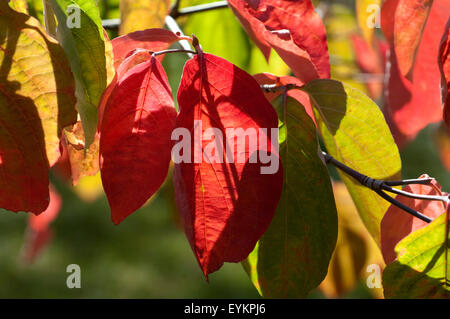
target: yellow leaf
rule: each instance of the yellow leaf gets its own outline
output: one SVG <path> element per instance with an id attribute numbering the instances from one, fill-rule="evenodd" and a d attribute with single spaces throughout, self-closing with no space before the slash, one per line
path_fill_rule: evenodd
<path id="1" fill-rule="evenodd" d="M 379 17 L 381 4 L 381 0 L 356 0 L 356 10 L 358 23 L 361 30 L 363 36 L 368 43 L 372 46 L 373 40 L 374 29 L 379 26 Z"/>
<path id="2" fill-rule="evenodd" d="M 121 23 L 119 33 L 121 35 L 136 31 L 152 28 L 160 28 L 164 26 L 165 16 L 169 13 L 170 0 L 120 0 Z"/>
<path id="3" fill-rule="evenodd" d="M 342 182 L 334 182 L 333 187 L 338 214 L 339 223 L 338 240 L 329 268 L 327 276 L 321 284 L 320 288 L 327 297 L 336 298 L 352 291 L 358 283 L 362 282 L 365 284 L 368 277 L 372 273 L 367 271 L 369 265 L 376 265 L 380 267 L 380 275 L 382 270 L 385 266 L 380 250 L 361 220 L 352 199 L 345 186 Z M 369 289 L 375 298 L 383 298 L 383 291 L 381 287 Z"/>

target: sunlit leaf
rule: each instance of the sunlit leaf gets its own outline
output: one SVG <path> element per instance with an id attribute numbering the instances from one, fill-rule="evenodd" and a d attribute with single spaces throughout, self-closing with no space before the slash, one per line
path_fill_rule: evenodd
<path id="1" fill-rule="evenodd" d="M 16 11 L 26 14 L 29 14 L 28 9 L 28 5 L 27 0 L 9 0 L 9 3 L 10 7 Z"/>
<path id="2" fill-rule="evenodd" d="M 402 75 L 398 65 L 399 61 L 394 53 L 393 44 L 394 38 L 393 34 L 394 16 L 391 14 L 396 1 L 388 0 L 383 4 L 381 20 L 383 32 L 390 43 L 391 48 L 389 56 L 389 71 L 386 97 L 385 114 L 397 143 L 402 145 L 414 138 L 418 132 L 431 123 L 442 121 L 441 90 L 440 92 L 441 75 L 438 63 L 439 48 L 442 35 L 445 29 L 450 9 L 450 2 L 446 0 L 434 0 L 422 37 L 422 41 L 418 49 L 411 80 Z"/>
<path id="3" fill-rule="evenodd" d="M 87 148 L 93 142 L 97 126 L 97 109 L 101 96 L 107 85 L 107 69 L 105 53 L 105 40 L 98 8 L 93 0 L 51 0 L 52 8 L 56 16 L 58 22 L 57 37 L 64 49 L 69 60 L 71 68 L 75 78 L 76 86 L 77 108 L 80 115 L 85 137 L 85 144 Z"/>
<path id="4" fill-rule="evenodd" d="M 371 99 L 377 100 L 382 97 L 384 85 L 382 81 L 385 67 L 385 53 L 386 44 L 381 42 L 378 38 L 373 38 L 373 45 L 369 46 L 363 38 L 356 34 L 351 36 L 351 41 L 353 45 L 356 57 L 356 61 L 359 68 L 364 74 L 371 75 L 375 77 L 379 77 L 372 80 L 367 80 L 366 83 Z"/>
<path id="5" fill-rule="evenodd" d="M 2 66 L 0 72 L 0 168 L 3 173 L 0 179 L 0 207 L 14 211 L 27 211 L 40 214 L 48 206 L 48 168 L 56 162 L 60 156 L 59 143 L 62 128 L 75 122 L 76 118 L 73 78 L 68 67 L 68 62 L 61 47 L 45 33 L 37 20 L 26 15 L 12 10 L 4 0 L 0 4 L 0 61 Z"/>
<path id="6" fill-rule="evenodd" d="M 397 256 L 397 260 L 387 266 L 383 273 L 383 282 L 384 294 L 386 298 L 450 298 L 450 258 L 449 247 L 450 243 L 449 220 L 449 210 L 447 207 L 447 213 L 443 208 L 440 216 L 434 220 L 431 224 L 412 233 L 398 244 L 395 248 L 395 252 Z"/>
<path id="7" fill-rule="evenodd" d="M 62 199 L 54 187 L 50 184 L 50 200 L 49 205 L 46 210 L 39 215 L 30 215 L 28 221 L 28 226 L 25 235 L 25 241 L 22 250 L 22 258 L 28 263 L 34 262 L 37 257 L 45 248 L 49 243 L 53 236 L 53 232 L 50 228 L 50 224 L 56 219 L 60 211 L 62 204 Z"/>
<path id="8" fill-rule="evenodd" d="M 131 32 L 153 28 L 160 28 L 164 26 L 165 18 L 169 11 L 170 4 L 170 0 L 120 0 L 120 8 L 121 24 L 119 30 L 120 36 Z"/>
<path id="9" fill-rule="evenodd" d="M 315 11 L 313 6 L 310 0 L 301 1 L 271 0 L 267 0 L 259 2 L 246 2 L 242 0 L 230 0 L 229 3 L 244 27 L 250 35 L 254 34 L 258 34 L 258 39 L 263 37 L 266 43 L 270 45 L 276 51 L 297 77 L 304 82 L 317 78 L 328 78 L 330 75 L 330 69 L 328 52 L 326 40 L 326 32 L 321 19 Z"/>
<path id="10" fill-rule="evenodd" d="M 201 52 L 185 64 L 178 94 L 180 112 L 177 118 L 177 129 L 194 133 L 187 137 L 189 143 L 187 150 L 183 148 L 183 154 L 189 151 L 188 160 L 177 163 L 174 169 L 175 198 L 187 237 L 205 276 L 219 269 L 224 262 L 239 262 L 246 258 L 253 249 L 257 241 L 267 229 L 273 216 L 281 194 L 283 170 L 276 150 L 271 142 L 269 132 L 278 127 L 276 114 L 271 105 L 265 98 L 257 82 L 247 73 L 225 60 L 213 55 Z M 261 160 L 261 153 L 271 152 L 270 163 L 264 165 Z M 240 128 L 243 132 L 230 132 L 225 128 Z M 211 132 L 214 127 L 214 135 L 210 136 L 204 135 L 207 131 Z M 255 143 L 249 145 L 251 140 L 263 142 Z M 257 156 L 259 160 L 255 161 L 249 159 Z"/>
<path id="11" fill-rule="evenodd" d="M 412 216 L 396 206 L 391 205 L 387 211 L 381 223 L 381 247 L 384 259 L 387 265 L 395 261 L 396 255 L 394 249 L 398 242 L 414 231 L 429 225 L 426 222 Z M 396 199 L 407 206 L 433 219 L 437 217 L 443 213 L 444 207 L 443 203 L 438 201 L 434 201 L 415 199 L 403 196 L 397 196 Z M 404 191 L 416 194 L 429 195 L 442 195 L 441 187 L 435 180 L 429 185 L 409 185 L 404 187 Z M 423 175 L 419 178 L 429 178 L 429 175 Z"/>
<path id="12" fill-rule="evenodd" d="M 79 179 L 85 176 L 94 176 L 99 170 L 99 137 L 97 133 L 94 140 L 86 151 L 84 147 L 84 134 L 82 128 L 81 123 L 77 122 L 72 128 L 68 128 L 64 131 L 63 146 L 67 152 L 70 164 L 72 181 L 73 185 L 77 185 Z"/>
<path id="13" fill-rule="evenodd" d="M 126 217 L 142 206 L 159 188 L 166 178 L 170 160 L 171 148 L 170 137 L 175 124 L 176 111 L 173 104 L 172 93 L 168 84 L 166 75 L 160 63 L 155 57 L 132 68 L 117 82 L 112 91 L 105 108 L 100 133 L 100 162 L 102 181 L 111 209 L 111 218 L 116 225 L 123 221 Z"/>
<path id="14" fill-rule="evenodd" d="M 399 69 L 402 75 L 412 79 L 411 71 L 412 73 L 414 63 L 421 39 L 433 1 L 434 0 L 399 0 L 394 16 L 395 21 L 394 26 L 394 48 L 398 63 Z"/>
<path id="15" fill-rule="evenodd" d="M 365 93 L 367 92 L 367 86 L 356 78 L 354 76 L 361 71 L 358 69 L 356 53 L 349 38 L 357 31 L 357 23 L 353 12 L 347 7 L 340 4 L 332 4 L 329 8 L 330 14 L 326 15 L 324 21 L 327 31 L 327 40 L 330 59 L 331 77 L 336 80 L 343 81 L 355 88 L 360 90 Z"/>
<path id="16" fill-rule="evenodd" d="M 449 19 L 443 36 L 442 36 L 439 53 L 439 64 L 441 72 L 441 82 L 442 100 L 444 111 L 444 115 L 443 117 L 446 124 L 450 131 L 450 30 L 450 17 Z"/>
<path id="17" fill-rule="evenodd" d="M 310 95 L 311 102 L 315 107 L 316 119 L 327 150 L 334 158 L 361 173 L 376 179 L 399 179 L 401 170 L 401 161 L 397 147 L 381 112 L 377 105 L 361 92 L 343 83 L 333 80 L 316 80 L 307 84 L 304 88 Z M 371 190 L 361 185 L 346 175 L 341 173 L 342 178 L 347 186 L 362 219 L 367 228 L 377 243 L 379 243 L 380 227 L 381 220 L 389 204 Z"/>
<path id="18" fill-rule="evenodd" d="M 278 114 L 280 134 L 280 155 L 283 162 L 284 174 L 284 181 L 282 195 L 273 219 L 268 229 L 259 241 L 258 245 L 249 258 L 244 263 L 244 267 L 264 297 L 273 298 L 297 298 L 306 297 L 309 291 L 317 287 L 325 277 L 337 237 L 337 215 L 328 171 L 317 154 L 319 146 L 314 123 L 301 104 L 291 97 L 287 97 L 286 105 L 283 105 L 283 96 L 279 96 L 272 103 Z"/>
<path id="19" fill-rule="evenodd" d="M 364 38 L 368 45 L 372 47 L 374 35 L 374 31 L 379 21 L 379 14 L 382 0 L 356 0 L 356 11 L 358 24 Z"/>

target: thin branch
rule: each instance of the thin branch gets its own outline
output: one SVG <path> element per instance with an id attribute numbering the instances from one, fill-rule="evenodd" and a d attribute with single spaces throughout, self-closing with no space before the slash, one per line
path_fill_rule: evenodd
<path id="1" fill-rule="evenodd" d="M 416 211 L 409 207 L 398 201 L 381 191 L 377 191 L 376 193 L 383 198 L 392 204 L 396 206 L 415 217 L 420 219 L 430 224 L 433 220 L 430 218 L 417 211 Z"/>
<path id="2" fill-rule="evenodd" d="M 171 18 L 175 19 L 182 16 L 213 10 L 220 9 L 228 7 L 228 1 L 220 1 L 204 4 L 187 7 L 183 8 L 179 8 L 180 2 L 176 1 L 169 14 L 166 18 L 166 25 L 167 23 L 167 17 L 171 17 Z M 117 29 L 121 23 L 120 19 L 107 19 L 102 21 L 102 26 L 106 29 Z"/>
<path id="3" fill-rule="evenodd" d="M 173 17 L 177 14 L 178 14 L 181 1 L 182 0 L 176 0 L 171 9 L 169 15 Z"/>
<path id="4" fill-rule="evenodd" d="M 410 214 L 428 223 L 432 221 L 430 218 L 401 203 L 384 192 L 384 191 L 411 198 L 425 200 L 440 201 L 450 205 L 450 195 L 429 195 L 415 194 L 394 188 L 391 186 L 398 186 L 416 184 L 429 185 L 435 179 L 431 178 L 412 179 L 397 181 L 385 181 L 371 178 L 353 169 L 338 161 L 333 157 L 325 152 L 322 151 L 322 155 L 325 162 L 336 167 L 362 185 L 372 190 L 386 200 Z M 275 84 L 260 85 L 262 90 L 269 92 L 283 91 L 284 93 L 291 89 L 300 89 L 300 87 L 294 84 L 281 85 Z"/>
<path id="5" fill-rule="evenodd" d="M 175 6 L 171 11 L 169 15 L 176 19 L 178 17 L 192 14 L 202 12 L 218 9 L 227 8 L 228 6 L 228 2 L 226 1 L 219 1 L 215 2 L 204 4 L 197 5 L 189 7 L 181 8 L 182 9 L 177 8 L 174 10 Z"/>
<path id="6" fill-rule="evenodd" d="M 429 195 L 415 194 L 407 192 L 402 190 L 396 189 L 384 184 L 382 187 L 384 190 L 400 195 L 411 198 L 418 199 L 428 200 L 441 201 L 445 203 L 448 201 L 448 196 Z"/>
<path id="7" fill-rule="evenodd" d="M 405 205 L 383 192 L 383 190 L 403 196 L 416 199 L 437 201 L 441 201 L 448 204 L 449 202 L 449 196 L 425 195 L 419 194 L 415 194 L 401 190 L 396 189 L 390 186 L 417 184 L 429 185 L 434 179 L 429 178 L 419 179 L 415 179 L 391 182 L 382 180 L 374 179 L 358 172 L 338 161 L 330 155 L 322 151 L 322 154 L 326 163 L 330 164 L 338 168 L 346 174 L 352 177 L 362 185 L 376 192 L 381 197 L 410 214 L 428 223 L 432 222 L 432 219 L 417 211 Z"/>
<path id="8" fill-rule="evenodd" d="M 165 54 L 170 53 L 183 53 L 196 54 L 198 53 L 194 51 L 189 49 L 190 50 L 180 49 L 166 49 L 168 50 L 156 51 L 158 52 L 153 52 L 152 55 L 154 57 Z"/>
<path id="9" fill-rule="evenodd" d="M 175 19 L 170 16 L 166 16 L 165 21 L 165 23 L 168 29 L 174 33 L 179 35 L 180 36 L 184 36 L 182 31 L 179 26 L 175 20 Z M 183 49 L 187 52 L 188 57 L 191 58 L 193 57 L 193 54 L 187 51 L 191 51 L 191 46 L 189 42 L 190 41 L 184 40 L 177 41 Z"/>

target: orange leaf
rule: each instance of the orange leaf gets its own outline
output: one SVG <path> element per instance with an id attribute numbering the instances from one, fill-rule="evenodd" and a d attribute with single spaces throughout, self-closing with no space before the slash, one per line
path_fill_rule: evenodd
<path id="1" fill-rule="evenodd" d="M 395 246 L 404 238 L 413 232 L 428 225 L 427 223 L 405 212 L 396 206 L 391 205 L 388 209 L 383 218 L 381 224 L 381 247 L 384 259 L 387 265 L 391 263 L 396 259 L 396 254 L 394 250 Z M 412 208 L 433 219 L 445 212 L 445 207 L 443 203 L 438 201 L 434 201 L 415 199 L 403 196 L 397 196 L 396 199 L 407 206 Z M 441 191 L 441 187 L 435 180 L 429 185 L 420 185 L 414 184 L 404 187 L 405 191 L 416 194 L 431 195 L 444 195 Z M 430 178 L 425 174 L 419 178 Z"/>

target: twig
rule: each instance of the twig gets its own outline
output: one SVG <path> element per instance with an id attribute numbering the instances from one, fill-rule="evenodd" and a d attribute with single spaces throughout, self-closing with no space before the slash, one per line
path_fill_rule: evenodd
<path id="1" fill-rule="evenodd" d="M 196 13 L 208 11 L 218 9 L 227 8 L 228 6 L 228 2 L 226 1 L 219 1 L 215 2 L 187 7 L 179 9 L 179 8 L 174 6 L 171 11 L 169 15 L 176 19 L 181 16 L 188 15 Z"/>
<path id="2" fill-rule="evenodd" d="M 166 49 L 168 50 L 156 51 L 158 52 L 153 52 L 152 55 L 154 57 L 165 54 L 170 53 L 179 53 L 179 52 L 192 54 L 196 54 L 197 52 L 194 51 L 189 49 L 190 50 L 180 49 Z"/>
<path id="3" fill-rule="evenodd" d="M 169 16 L 166 16 L 165 21 L 165 23 L 168 29 L 174 33 L 180 36 L 183 36 L 183 33 L 179 26 L 173 17 Z M 191 58 L 193 57 L 193 54 L 187 51 L 191 51 L 191 46 L 189 42 L 190 41 L 184 40 L 177 41 L 183 49 L 186 50 L 188 57 Z"/>
<path id="4" fill-rule="evenodd" d="M 220 1 L 188 7 L 182 8 L 180 10 L 179 5 L 180 5 L 179 1 L 176 1 L 169 14 L 168 17 L 175 19 L 182 16 L 213 10 L 217 9 L 228 8 L 228 1 Z M 120 19 L 107 19 L 102 21 L 102 26 L 106 29 L 117 29 L 121 23 Z M 166 25 L 167 23 L 167 16 L 166 18 Z"/>
<path id="5" fill-rule="evenodd" d="M 393 188 L 392 186 L 415 184 L 419 184 L 426 185 L 430 184 L 433 180 L 432 178 L 416 179 L 407 180 L 390 182 L 371 178 L 354 170 L 333 158 L 332 156 L 322 151 L 322 154 L 326 163 L 331 164 L 353 178 L 362 185 L 376 192 L 381 197 L 410 214 L 428 223 L 432 221 L 430 218 L 405 205 L 383 192 L 383 190 L 403 196 L 416 199 L 437 201 L 441 201 L 448 204 L 449 202 L 449 196 L 424 195 L 420 194 L 415 194 Z"/>

